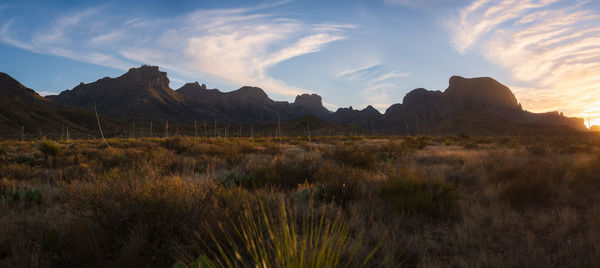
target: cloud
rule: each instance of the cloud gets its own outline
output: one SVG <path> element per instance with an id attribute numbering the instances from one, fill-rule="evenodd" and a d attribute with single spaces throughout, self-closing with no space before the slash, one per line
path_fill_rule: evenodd
<path id="1" fill-rule="evenodd" d="M 511 87 L 526 109 L 538 112 L 558 110 L 572 116 L 600 118 L 600 52 L 600 17 L 594 10 L 587 8 L 586 2 L 577 2 L 553 0 L 526 0 L 522 1 L 508 0 L 496 1 L 478 0 L 460 11 L 460 15 L 451 28 L 455 47 L 460 53 L 466 53 L 473 49 L 477 49 L 488 59 L 509 71 L 515 85 Z"/>
<path id="2" fill-rule="evenodd" d="M 397 5 L 404 6 L 412 8 L 426 8 L 438 6 L 445 4 L 451 4 L 456 2 L 456 0 L 384 0 L 383 2 L 388 5 L 393 5 L 391 6 Z"/>
<path id="3" fill-rule="evenodd" d="M 410 76 L 412 74 L 405 72 L 401 72 L 397 70 L 386 70 L 386 66 L 380 63 L 376 63 L 372 64 L 367 64 L 357 67 L 347 68 L 335 75 L 340 79 L 351 82 L 353 87 L 363 87 L 359 92 L 360 97 L 382 112 L 394 102 L 395 97 L 397 97 L 400 86 L 393 81 L 401 78 Z M 361 105 L 365 107 L 368 105 Z"/>
<path id="4" fill-rule="evenodd" d="M 376 64 L 371 64 L 344 70 L 338 73 L 337 76 L 341 78 L 352 79 L 356 79 L 374 72 L 375 70 L 381 66 L 382 65 L 378 63 Z"/>
<path id="5" fill-rule="evenodd" d="M 269 93 L 291 96 L 307 91 L 289 85 L 271 76 L 268 71 L 272 67 L 289 59 L 311 53 L 319 52 L 329 44 L 346 38 L 345 32 L 357 26 L 346 24 L 325 23 L 313 25 L 298 20 L 280 17 L 264 12 L 267 9 L 290 1 L 268 2 L 251 8 L 196 10 L 174 18 L 145 18 L 111 13 L 110 7 L 102 6 L 63 14 L 44 26 L 29 30 L 15 19 L 6 21 L 1 28 L 0 41 L 24 49 L 38 53 L 54 55 L 125 70 L 140 63 L 157 65 L 175 75 L 182 77 L 204 77 L 209 76 L 234 86 L 251 85 L 262 87 Z"/>
<path id="6" fill-rule="evenodd" d="M 372 81 L 375 82 L 379 82 L 387 80 L 394 78 L 407 77 L 411 75 L 410 73 L 405 73 L 407 72 L 401 73 L 397 71 L 391 71 L 373 79 Z"/>
<path id="7" fill-rule="evenodd" d="M 44 91 L 35 91 L 41 96 L 45 96 L 54 95 L 58 94 L 56 92 Z"/>

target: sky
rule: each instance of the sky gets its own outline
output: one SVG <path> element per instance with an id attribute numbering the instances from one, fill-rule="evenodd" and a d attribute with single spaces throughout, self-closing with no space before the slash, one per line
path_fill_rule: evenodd
<path id="1" fill-rule="evenodd" d="M 492 77 L 511 88 L 524 109 L 534 112 L 558 111 L 570 116 L 589 118 L 593 124 L 600 124 L 600 0 L 357 0 L 335 1 L 300 0 L 232 1 L 185 0 L 181 1 L 55 1 L 1 0 L 0 5 L 0 72 L 5 72 L 42 95 L 55 94 L 79 84 L 93 82 L 103 77 L 118 77 L 129 69 L 143 64 L 156 65 L 168 73 L 172 88 L 177 89 L 185 83 L 197 81 L 222 91 L 230 91 L 246 85 L 262 87 L 272 99 L 291 101 L 300 93 L 316 93 L 322 96 L 324 105 L 331 110 L 351 106 L 358 110 L 370 104 L 382 112 L 392 104 L 401 103 L 404 95 L 414 89 L 445 90 L 452 75 L 467 77 Z"/>

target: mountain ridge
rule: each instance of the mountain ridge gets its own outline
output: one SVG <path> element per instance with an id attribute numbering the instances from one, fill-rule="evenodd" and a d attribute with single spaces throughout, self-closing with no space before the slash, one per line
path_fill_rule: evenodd
<path id="1" fill-rule="evenodd" d="M 391 105 L 383 114 L 370 105 L 361 110 L 356 110 L 351 107 L 337 109 L 334 113 L 323 106 L 322 97 L 317 94 L 303 94 L 296 96 L 294 102 L 272 100 L 260 87 L 245 86 L 233 91 L 223 92 L 218 89 L 208 89 L 206 85 L 198 82 L 188 83 L 175 90 L 171 88 L 167 73 L 160 71 L 158 66 L 143 65 L 138 68 L 131 68 L 124 74 L 115 78 L 106 77 L 87 84 L 82 83 L 70 90 L 66 90 L 57 95 L 41 97 L 43 101 L 49 101 L 92 111 L 95 102 L 99 113 L 122 120 L 169 120 L 173 122 L 188 123 L 198 120 L 237 124 L 265 123 L 281 121 L 289 121 L 309 114 L 337 124 L 344 124 L 361 127 L 367 131 L 404 134 L 415 133 L 446 133 L 453 132 L 461 125 L 461 130 L 478 129 L 498 129 L 491 125 L 495 123 L 505 125 L 506 129 L 519 128 L 525 125 L 537 125 L 564 126 L 578 130 L 586 129 L 582 119 L 565 117 L 557 113 L 545 113 L 535 114 L 524 110 L 510 89 L 492 78 L 487 77 L 467 78 L 456 76 L 450 77 L 448 89 L 441 91 L 433 91 L 422 88 L 415 89 L 404 95 L 403 102 Z"/>

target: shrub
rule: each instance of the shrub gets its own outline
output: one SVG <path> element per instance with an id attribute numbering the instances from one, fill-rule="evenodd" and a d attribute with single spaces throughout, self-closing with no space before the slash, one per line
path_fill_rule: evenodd
<path id="1" fill-rule="evenodd" d="M 429 138 L 426 136 L 421 136 L 419 137 L 408 137 L 403 141 L 402 146 L 403 146 L 405 150 L 414 151 L 424 149 L 428 142 Z"/>
<path id="2" fill-rule="evenodd" d="M 528 161 L 523 163 L 508 163 L 496 169 L 492 174 L 492 181 L 500 185 L 499 197 L 509 202 L 512 207 L 518 209 L 522 209 L 532 207 L 546 207 L 554 201 L 557 193 L 557 185 L 564 176 L 568 169 L 563 168 L 556 163 L 552 163 L 544 161 Z"/>
<path id="3" fill-rule="evenodd" d="M 40 143 L 38 147 L 41 153 L 42 152 L 44 155 L 48 156 L 52 156 L 54 157 L 60 154 L 61 150 L 61 146 L 59 144 L 46 140 L 45 140 Z"/>
<path id="4" fill-rule="evenodd" d="M 224 176 L 219 176 L 215 178 L 215 181 L 218 185 L 226 187 L 237 187 L 235 186 L 251 187 L 252 185 L 252 177 L 248 175 L 239 175 L 233 172 L 231 172 Z"/>
<path id="5" fill-rule="evenodd" d="M 37 189 L 30 189 L 26 187 L 22 188 L 21 187 L 17 187 L 13 189 L 7 189 L 2 193 L 0 193 L 0 200 L 5 204 L 10 204 L 18 202 L 23 201 L 27 204 L 41 204 L 43 197 L 41 190 Z"/>
<path id="6" fill-rule="evenodd" d="M 182 237 L 189 237 L 193 234 L 190 228 L 197 226 L 204 220 L 206 208 L 211 204 L 214 190 L 211 182 L 171 177 L 164 178 L 138 177 L 122 172 L 120 176 L 102 176 L 91 182 L 74 182 L 60 184 L 75 201 L 73 211 L 80 215 L 82 220 L 88 220 L 92 234 L 88 234 L 93 241 L 89 243 L 97 243 L 100 248 L 94 249 L 105 255 L 126 260 L 134 256 L 134 261 L 146 261 L 140 264 L 130 266 L 147 266 L 154 261 L 142 257 L 151 256 L 164 262 L 170 259 L 169 246 L 175 241 Z"/>
<path id="7" fill-rule="evenodd" d="M 442 180 L 430 178 L 424 178 L 419 175 L 414 173 L 410 173 L 403 177 L 389 178 L 380 188 L 382 198 L 388 202 L 393 207 L 400 212 L 413 215 L 421 215 L 437 219 L 452 218 L 458 216 L 458 195 L 453 185 Z"/>
<path id="8" fill-rule="evenodd" d="M 348 144 L 341 144 L 336 146 L 332 152 L 331 151 L 330 157 L 339 163 L 355 167 L 362 168 L 368 168 L 377 162 L 376 155 L 367 148 L 365 147 Z"/>
<path id="9" fill-rule="evenodd" d="M 33 157 L 22 155 L 18 155 L 14 160 L 16 163 L 25 165 L 30 166 L 34 166 L 35 164 L 35 160 Z"/>
<path id="10" fill-rule="evenodd" d="M 304 157 L 299 159 L 290 156 L 285 158 L 275 158 L 271 163 L 259 165 L 254 168 L 250 171 L 252 187 L 259 187 L 270 186 L 288 189 L 297 187 L 297 185 L 307 181 L 312 182 L 316 171 L 318 168 L 316 161 Z"/>
<path id="11" fill-rule="evenodd" d="M 180 136 L 173 136 L 175 137 L 166 138 L 162 143 L 162 145 L 166 148 L 170 150 L 173 150 L 179 154 L 185 153 L 186 152 L 193 146 L 194 142 L 190 139 Z"/>
<path id="12" fill-rule="evenodd" d="M 549 152 L 548 145 L 544 143 L 534 143 L 536 144 L 532 144 L 528 145 L 525 147 L 527 151 L 531 154 L 535 156 L 543 156 L 547 154 Z"/>
<path id="13" fill-rule="evenodd" d="M 334 162 L 328 161 L 329 162 L 324 162 L 315 174 L 315 180 L 322 188 L 322 194 L 316 197 L 323 201 L 336 203 L 343 206 L 347 205 L 350 201 L 357 199 L 361 193 L 361 187 L 364 186 L 365 180 L 369 175 L 366 171 L 349 166 L 339 165 Z"/>

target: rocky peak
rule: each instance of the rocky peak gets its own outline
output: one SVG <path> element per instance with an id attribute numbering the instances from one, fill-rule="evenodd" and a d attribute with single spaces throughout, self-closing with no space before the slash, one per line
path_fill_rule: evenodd
<path id="1" fill-rule="evenodd" d="M 303 106 L 308 107 L 321 107 L 322 105 L 322 97 L 316 94 L 304 94 L 300 95 L 297 95 L 294 102 L 295 105 Z"/>
<path id="2" fill-rule="evenodd" d="M 485 107 L 483 108 L 493 107 L 509 109 L 520 109 L 519 103 L 517 102 L 516 98 L 509 88 L 505 86 L 493 79 L 488 77 L 473 78 L 469 79 L 458 76 L 452 76 L 449 81 L 449 86 L 443 94 L 446 97 L 460 105 L 465 105 L 478 108 L 479 107 Z"/>
<path id="3" fill-rule="evenodd" d="M 238 94 L 243 97 L 252 99 L 259 98 L 268 98 L 267 94 L 260 88 L 256 87 L 249 86 L 245 86 L 233 92 L 239 93 Z"/>
<path id="4" fill-rule="evenodd" d="M 201 84 L 201 86 L 197 81 L 193 83 L 187 83 L 177 90 L 178 92 L 181 91 L 188 91 L 193 90 L 191 91 L 203 90 L 207 90 L 207 88 L 205 84 Z"/>
<path id="5" fill-rule="evenodd" d="M 149 83 L 158 85 L 168 87 L 170 82 L 167 76 L 167 72 L 161 72 L 158 66 L 143 65 L 138 68 L 131 68 L 128 72 L 124 74 L 121 78 L 128 80 L 135 83 Z"/>
<path id="6" fill-rule="evenodd" d="M 382 114 L 379 111 L 372 106 L 370 105 L 369 105 L 360 112 L 363 112 L 371 114 L 379 114 L 377 115 Z"/>
<path id="7" fill-rule="evenodd" d="M 437 101 L 442 97 L 442 92 L 438 91 L 430 91 L 423 88 L 417 88 L 406 94 L 403 100 L 403 105 L 417 105 L 422 104 L 427 105 Z"/>

